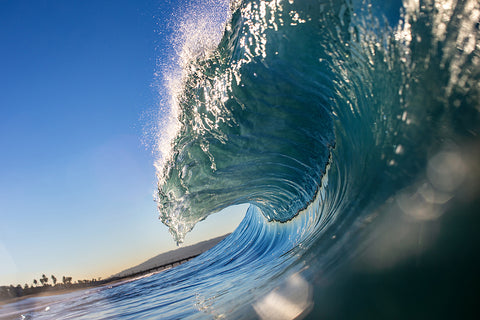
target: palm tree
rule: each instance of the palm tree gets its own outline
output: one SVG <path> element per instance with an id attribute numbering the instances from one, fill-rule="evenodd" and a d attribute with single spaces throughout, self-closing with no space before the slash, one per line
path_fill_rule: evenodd
<path id="1" fill-rule="evenodd" d="M 36 279 L 34 279 L 33 282 L 36 287 L 38 283 Z"/>
<path id="2" fill-rule="evenodd" d="M 42 277 L 44 284 L 47 284 L 48 283 L 48 279 L 45 275 L 44 273 L 42 276 Z"/>
<path id="3" fill-rule="evenodd" d="M 55 276 L 53 275 L 51 275 L 51 278 L 55 287 L 57 280 Z"/>

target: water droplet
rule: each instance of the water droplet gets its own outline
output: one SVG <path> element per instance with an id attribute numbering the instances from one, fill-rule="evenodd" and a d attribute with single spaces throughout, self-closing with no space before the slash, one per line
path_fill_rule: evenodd
<path id="1" fill-rule="evenodd" d="M 395 149 L 395 153 L 398 154 L 403 154 L 404 150 L 403 146 L 402 145 L 398 145 Z"/>

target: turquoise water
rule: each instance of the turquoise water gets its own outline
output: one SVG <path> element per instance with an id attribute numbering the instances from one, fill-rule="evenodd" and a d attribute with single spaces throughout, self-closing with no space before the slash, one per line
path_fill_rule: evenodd
<path id="1" fill-rule="evenodd" d="M 167 145 L 159 162 L 157 202 L 162 222 L 168 226 L 175 240 L 180 243 L 188 231 L 209 215 L 234 204 L 250 203 L 246 217 L 234 233 L 203 255 L 176 268 L 148 277 L 123 284 L 52 298 L 40 307 L 10 306 L 11 317 L 43 319 L 168 319 L 225 318 L 229 319 L 360 318 L 446 318 L 472 315 L 479 282 L 478 236 L 477 232 L 480 167 L 479 115 L 480 107 L 480 6 L 478 1 L 371 1 L 246 1 L 235 1 L 223 35 L 214 49 L 190 52 L 171 98 L 176 116 L 171 127 L 172 143 Z"/>

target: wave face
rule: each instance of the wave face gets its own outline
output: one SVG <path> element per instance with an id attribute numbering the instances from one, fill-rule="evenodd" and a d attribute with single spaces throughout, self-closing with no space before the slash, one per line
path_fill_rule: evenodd
<path id="1" fill-rule="evenodd" d="M 363 264 L 374 268 L 392 267 L 399 259 L 419 253 L 439 231 L 435 228 L 450 211 L 456 212 L 475 202 L 479 194 L 480 72 L 480 6 L 478 1 L 372 1 L 244 0 L 232 4 L 231 18 L 217 47 L 185 63 L 180 88 L 172 99 L 178 114 L 178 127 L 159 173 L 157 202 L 161 218 L 179 243 L 198 221 L 232 204 L 251 203 L 245 218 L 235 232 L 210 251 L 174 269 L 112 288 L 104 288 L 75 303 L 71 301 L 49 313 L 53 317 L 73 313 L 79 318 L 231 318 L 235 319 L 268 318 L 292 319 L 309 313 L 313 319 L 326 313 L 317 306 L 330 307 L 336 303 L 326 289 L 334 283 L 338 272 L 362 253 L 368 258 Z M 357 291 L 351 304 L 329 318 L 352 318 L 365 295 L 381 302 L 388 298 L 381 289 Z M 388 318 L 406 307 L 402 305 L 379 318 Z M 457 242 L 448 239 L 445 249 Z M 404 281 L 415 288 L 410 276 Z M 446 230 L 456 224 L 449 220 Z M 95 305 L 94 311 L 84 306 Z M 371 292 L 381 292 L 375 298 Z"/>

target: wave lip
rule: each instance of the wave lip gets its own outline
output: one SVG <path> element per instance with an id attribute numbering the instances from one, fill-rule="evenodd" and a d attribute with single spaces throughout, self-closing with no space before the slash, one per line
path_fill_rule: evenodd
<path id="1" fill-rule="evenodd" d="M 331 100 L 334 94 L 335 73 L 329 67 L 333 60 L 325 48 L 333 39 L 325 34 L 335 34 L 333 41 L 344 36 L 344 30 L 330 29 L 327 15 L 321 15 L 326 5 L 321 3 L 308 5 L 301 1 L 294 4 L 283 2 L 277 5 L 273 2 L 241 2 L 236 9 L 216 50 L 207 57 L 194 60 L 185 67 L 188 72 L 183 91 L 179 97 L 180 116 L 180 130 L 173 142 L 171 155 L 162 171 L 158 189 L 157 201 L 161 220 L 168 226 L 176 241 L 181 243 L 186 233 L 198 222 L 215 212 L 234 204 L 249 203 L 258 207 L 268 220 L 287 221 L 307 206 L 318 190 L 328 162 L 331 148 L 335 145 Z M 320 45 L 304 46 L 307 39 Z M 341 7 L 331 4 L 333 10 L 342 11 Z M 305 23 L 322 19 L 325 23 Z"/>

